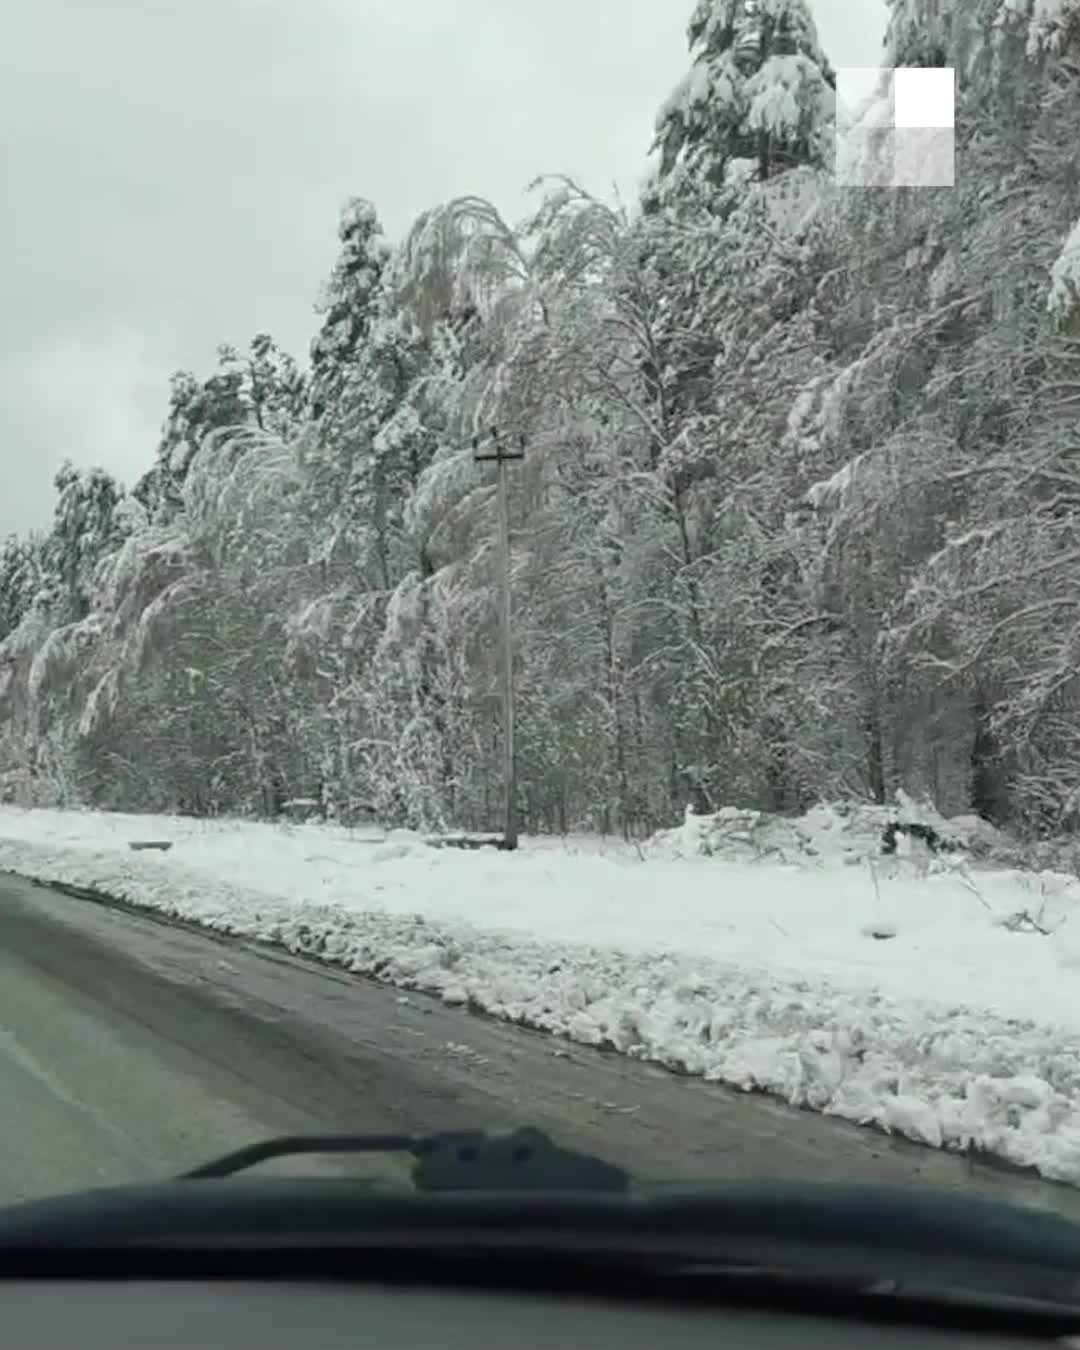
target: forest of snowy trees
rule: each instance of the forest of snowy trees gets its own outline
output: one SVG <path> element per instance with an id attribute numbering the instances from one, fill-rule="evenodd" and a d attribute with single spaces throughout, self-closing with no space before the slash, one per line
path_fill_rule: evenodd
<path id="1" fill-rule="evenodd" d="M 1080 264 L 1080 0 L 891 0 L 886 61 L 957 68 L 956 188 L 840 190 L 831 179 L 834 76 L 804 0 L 700 0 L 690 21 L 688 74 L 657 115 L 654 175 L 633 205 L 615 208 L 558 178 L 537 184 L 535 215 L 514 226 L 476 197 L 431 208 L 398 245 L 384 237 L 375 207 L 359 197 L 346 206 L 308 360 L 296 362 L 261 334 L 242 351 L 223 347 L 210 377 L 176 374 L 157 455 L 129 492 L 100 470 L 61 469 L 51 530 L 6 542 L 0 555 L 0 767 L 8 800 L 134 810 L 274 814 L 287 797 L 318 797 L 339 819 L 486 828 L 499 820 L 501 783 L 493 470 L 473 463 L 472 436 L 493 425 L 528 448 L 510 480 L 520 806 L 523 829 L 645 831 L 721 803 L 795 812 L 824 797 L 886 801 L 898 787 L 1024 832 L 1068 831 L 1080 818 Z"/>

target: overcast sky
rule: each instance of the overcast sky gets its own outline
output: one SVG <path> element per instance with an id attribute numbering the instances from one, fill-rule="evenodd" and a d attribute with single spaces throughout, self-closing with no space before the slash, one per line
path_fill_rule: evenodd
<path id="1" fill-rule="evenodd" d="M 47 524 L 52 508 L 52 476 L 63 458 L 107 467 L 129 485 L 150 464 L 165 408 L 168 376 L 178 366 L 209 374 L 220 341 L 240 344 L 264 329 L 301 358 L 313 330 L 312 299 L 335 257 L 337 211 L 349 194 L 372 198 L 390 235 L 398 238 L 419 210 L 467 191 L 490 197 L 513 219 L 525 212 L 524 184 L 541 172 L 571 172 L 601 195 L 615 182 L 631 197 L 641 177 L 655 109 L 687 68 L 685 28 L 691 0 L 192 0 L 8 0 L 0 51 L 0 534 Z M 873 66 L 878 61 L 885 22 L 884 0 L 811 0 L 823 43 L 834 66 Z"/>

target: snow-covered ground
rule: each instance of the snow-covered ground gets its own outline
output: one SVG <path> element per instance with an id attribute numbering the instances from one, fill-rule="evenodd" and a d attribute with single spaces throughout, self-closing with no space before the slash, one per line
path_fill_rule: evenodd
<path id="1" fill-rule="evenodd" d="M 1080 1185 L 1080 881 L 1064 875 L 951 864 L 936 871 L 912 859 L 854 859 L 850 849 L 822 846 L 792 860 L 697 856 L 698 834 L 691 822 L 647 850 L 595 840 L 528 841 L 518 854 L 431 848 L 411 835 L 353 831 L 318 824 L 283 826 L 1 807 L 0 869 L 84 886 L 231 934 L 268 940 L 458 1004 L 745 1088 L 775 1092 L 793 1103 L 882 1127 L 937 1146 L 980 1149 Z M 131 840 L 171 840 L 169 852 L 132 852 Z"/>

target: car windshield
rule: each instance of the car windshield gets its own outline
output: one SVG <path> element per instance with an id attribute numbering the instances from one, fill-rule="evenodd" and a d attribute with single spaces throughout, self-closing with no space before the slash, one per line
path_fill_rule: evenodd
<path id="1" fill-rule="evenodd" d="M 644 1180 L 873 1181 L 1011 1201 L 1080 1219 L 1080 580 L 1080 141 L 1080 0 L 620 0 L 455 6 L 188 0 L 181 15 L 131 0 L 44 0 L 5 19 L 0 96 L 5 238 L 0 291 L 0 1203 L 173 1176 L 268 1136 L 536 1127 Z M 267 1162 L 264 1172 L 403 1178 L 407 1158 L 315 1156 Z"/>

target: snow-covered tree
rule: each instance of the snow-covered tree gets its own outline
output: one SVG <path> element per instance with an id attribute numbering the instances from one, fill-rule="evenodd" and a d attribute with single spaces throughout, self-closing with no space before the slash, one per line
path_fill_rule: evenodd
<path id="1" fill-rule="evenodd" d="M 82 473 L 66 461 L 57 472 L 54 481 L 58 497 L 54 510 L 53 526 L 44 549 L 45 583 L 51 598 L 54 618 L 61 624 L 80 621 L 89 614 L 96 596 L 97 572 L 102 560 L 122 544 L 125 526 L 118 510 L 124 491 L 108 473 L 98 468 Z"/>
<path id="2" fill-rule="evenodd" d="M 364 198 L 354 197 L 347 202 L 340 215 L 338 230 L 340 253 L 318 299 L 315 312 L 323 316 L 322 326 L 312 343 L 310 355 L 311 374 L 309 391 L 311 412 L 316 422 L 333 413 L 350 367 L 367 336 L 374 317 L 384 272 L 390 256 L 390 249 L 373 205 Z"/>
<path id="3" fill-rule="evenodd" d="M 649 207 L 686 197 L 707 202 L 715 199 L 719 190 L 753 175 L 762 180 L 799 165 L 823 166 L 830 160 L 835 102 L 835 76 L 821 47 L 807 0 L 698 0 L 689 24 L 688 40 L 693 59 L 691 69 L 661 108 L 656 121 L 657 179 L 645 196 Z"/>
<path id="4" fill-rule="evenodd" d="M 0 642 L 16 629 L 42 591 L 45 581 L 44 540 L 36 535 L 23 539 L 10 534 L 0 547 Z"/>
<path id="5" fill-rule="evenodd" d="M 257 334 L 243 353 L 226 343 L 218 346 L 218 369 L 202 382 L 188 371 L 179 371 L 172 377 L 169 408 L 153 468 L 137 483 L 134 494 L 155 520 L 169 521 L 181 507 L 183 486 L 195 456 L 208 439 L 249 427 L 270 435 L 289 437 L 298 431 L 304 411 L 305 385 L 293 359 L 281 351 L 269 334 Z"/>

